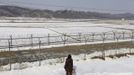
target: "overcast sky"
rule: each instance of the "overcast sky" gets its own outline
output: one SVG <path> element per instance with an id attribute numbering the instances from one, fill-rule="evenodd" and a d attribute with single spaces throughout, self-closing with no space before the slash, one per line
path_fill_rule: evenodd
<path id="1" fill-rule="evenodd" d="M 134 13 L 134 0 L 0 0 L 0 4 L 13 5 L 23 6 L 26 7 L 33 8 L 38 9 L 36 8 L 45 9 L 50 9 L 54 10 L 63 9 L 83 10 L 92 11 L 111 12 L 111 13 L 126 12 L 126 13 L 129 12 Z"/>

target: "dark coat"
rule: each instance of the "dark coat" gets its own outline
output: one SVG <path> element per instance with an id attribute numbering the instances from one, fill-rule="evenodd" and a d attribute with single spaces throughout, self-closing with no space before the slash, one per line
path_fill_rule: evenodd
<path id="1" fill-rule="evenodd" d="M 73 70 L 73 60 L 71 58 L 67 58 L 65 64 L 65 65 L 64 67 L 66 71 L 72 72 Z"/>

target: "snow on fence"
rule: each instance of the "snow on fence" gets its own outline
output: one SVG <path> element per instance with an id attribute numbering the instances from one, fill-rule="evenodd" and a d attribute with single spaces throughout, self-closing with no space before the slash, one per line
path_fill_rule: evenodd
<path id="1" fill-rule="evenodd" d="M 93 42 L 100 42 L 104 43 L 106 41 L 114 41 L 116 42 L 120 40 L 133 40 L 134 36 L 134 32 L 116 32 L 112 31 L 114 32 L 109 32 L 97 33 L 81 34 L 83 33 L 73 34 L 66 34 L 66 33 L 59 35 L 53 35 L 49 34 L 46 36 L 34 36 L 32 33 L 29 37 L 25 37 L 17 38 L 11 35 L 11 36 L 8 37 L 10 38 L 0 38 L 0 51 L 7 51 L 12 50 L 10 51 L 18 50 L 33 49 L 44 48 L 48 46 L 50 47 L 51 46 L 61 45 L 65 46 L 63 45 L 74 44 L 81 44 L 79 43 L 87 44 Z"/>

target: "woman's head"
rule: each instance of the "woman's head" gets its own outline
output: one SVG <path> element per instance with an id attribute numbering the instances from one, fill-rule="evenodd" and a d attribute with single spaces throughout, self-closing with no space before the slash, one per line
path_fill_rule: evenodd
<path id="1" fill-rule="evenodd" d="M 72 58 L 71 54 L 69 54 L 68 57 L 70 60 Z"/>

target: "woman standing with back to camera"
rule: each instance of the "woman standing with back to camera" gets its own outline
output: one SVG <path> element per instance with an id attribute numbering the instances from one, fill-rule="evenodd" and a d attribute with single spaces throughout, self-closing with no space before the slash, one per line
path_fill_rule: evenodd
<path id="1" fill-rule="evenodd" d="M 71 55 L 69 54 L 67 58 L 65 63 L 64 68 L 66 72 L 66 75 L 72 75 L 73 67 L 73 60 Z"/>

